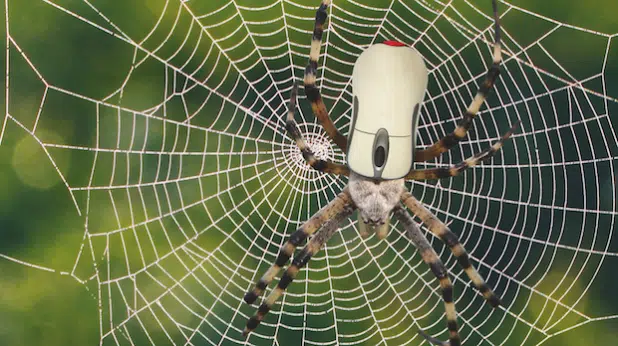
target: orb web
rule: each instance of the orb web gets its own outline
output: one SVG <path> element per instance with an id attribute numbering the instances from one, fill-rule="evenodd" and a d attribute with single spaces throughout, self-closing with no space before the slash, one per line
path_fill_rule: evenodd
<path id="1" fill-rule="evenodd" d="M 301 80 L 308 55 L 317 1 L 144 1 L 138 4 L 42 1 L 49 20 L 64 19 L 67 23 L 52 40 L 59 42 L 85 36 L 94 45 L 77 47 L 72 56 L 36 51 L 37 41 L 22 30 L 28 9 L 22 2 L 6 0 L 6 109 L 0 140 L 16 127 L 38 142 L 53 164 L 61 152 L 86 158 L 73 163 L 73 168 L 89 174 L 83 181 L 54 166 L 85 225 L 82 244 L 72 268 L 58 268 L 1 254 L 2 258 L 39 270 L 70 273 L 82 285 L 95 287 L 102 344 L 259 345 L 302 344 L 315 345 L 421 345 L 418 328 L 445 339 L 446 333 L 439 285 L 396 223 L 386 241 L 359 237 L 355 220 L 350 219 L 300 275 L 258 330 L 245 340 L 240 333 L 256 307 L 243 304 L 242 296 L 274 260 L 286 237 L 343 189 L 347 179 L 315 172 L 303 164 L 302 155 L 285 133 L 286 104 L 294 80 Z M 615 243 L 616 191 L 614 165 L 617 149 L 613 115 L 617 101 L 607 87 L 608 63 L 617 35 L 572 26 L 507 2 L 499 2 L 504 30 L 504 66 L 495 90 L 474 123 L 468 139 L 437 160 L 417 165 L 421 168 L 448 166 L 486 147 L 519 118 L 522 128 L 493 160 L 451 180 L 414 182 L 411 191 L 458 234 L 480 271 L 506 304 L 493 311 L 470 285 L 447 250 L 428 234 L 454 281 L 461 333 L 467 345 L 538 344 L 585 324 L 616 318 L 618 307 L 601 314 L 589 307 L 618 253 Z M 418 147 L 425 148 L 452 130 L 473 96 L 491 60 L 492 27 L 490 2 L 385 1 L 335 0 L 330 8 L 317 81 L 335 124 L 347 135 L 352 104 L 351 71 L 357 56 L 372 43 L 394 40 L 414 46 L 423 54 L 430 71 L 430 86 L 421 111 Z M 330 142 L 311 112 L 306 98 L 300 97 L 296 118 L 316 156 L 344 163 L 345 155 Z M 88 140 L 59 139 L 42 135 L 60 117 L 78 125 L 76 130 L 90 135 Z M 21 84 L 33 85 L 37 107 L 21 108 Z M 79 58 L 81 63 L 65 69 L 67 58 Z M 572 61 L 587 61 L 586 69 Z M 90 268 L 86 275 L 77 268 Z"/>

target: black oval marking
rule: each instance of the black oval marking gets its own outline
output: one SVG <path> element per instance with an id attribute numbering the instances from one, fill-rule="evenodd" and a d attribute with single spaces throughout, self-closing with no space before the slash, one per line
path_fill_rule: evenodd
<path id="1" fill-rule="evenodd" d="M 375 149 L 374 156 L 374 163 L 377 168 L 382 168 L 384 165 L 386 158 L 386 152 L 384 147 L 383 146 L 379 146 Z"/>
<path id="2" fill-rule="evenodd" d="M 373 149 L 372 157 L 374 174 L 373 179 L 381 179 L 382 173 L 385 167 L 388 160 L 389 152 L 389 136 L 388 131 L 384 128 L 380 128 L 377 132 L 374 137 Z"/>

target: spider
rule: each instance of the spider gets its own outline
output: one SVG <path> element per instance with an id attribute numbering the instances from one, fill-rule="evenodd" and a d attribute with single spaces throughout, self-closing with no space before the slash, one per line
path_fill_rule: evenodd
<path id="1" fill-rule="evenodd" d="M 297 102 L 298 85 L 294 83 L 290 98 L 285 129 L 299 148 L 307 164 L 320 172 L 348 176 L 348 184 L 337 197 L 315 214 L 293 233 L 281 249 L 274 263 L 244 297 L 246 303 L 253 304 L 287 263 L 297 247 L 307 241 L 306 245 L 294 258 L 275 287 L 259 307 L 256 314 L 248 320 L 242 335 L 246 336 L 257 327 L 299 272 L 338 229 L 339 225 L 358 208 L 359 232 L 364 236 L 373 231 L 382 240 L 388 233 L 391 214 L 402 224 L 408 237 L 439 282 L 445 307 L 449 341 L 443 342 L 419 330 L 419 334 L 432 344 L 456 346 L 461 345 L 453 296 L 453 287 L 444 265 L 404 206 L 424 223 L 427 228 L 447 245 L 471 281 L 493 308 L 498 307 L 502 302 L 488 286 L 472 264 L 466 251 L 454 233 L 405 188 L 404 181 L 449 178 L 492 157 L 510 137 L 516 128 L 516 124 L 490 147 L 449 168 L 413 169 L 413 162 L 423 162 L 437 157 L 459 143 L 466 135 L 499 74 L 502 60 L 499 17 L 496 0 L 492 0 L 495 36 L 493 62 L 475 96 L 454 131 L 424 150 L 416 150 L 415 146 L 420 107 L 427 87 L 428 74 L 423 58 L 415 49 L 395 41 L 389 41 L 369 47 L 359 57 L 353 68 L 354 105 L 350 132 L 347 139 L 337 130 L 329 115 L 316 84 L 316 76 L 322 36 L 330 0 L 323 0 L 316 14 L 309 60 L 304 75 L 305 92 L 315 114 L 331 140 L 346 153 L 346 165 L 318 159 L 307 145 L 294 119 Z"/>

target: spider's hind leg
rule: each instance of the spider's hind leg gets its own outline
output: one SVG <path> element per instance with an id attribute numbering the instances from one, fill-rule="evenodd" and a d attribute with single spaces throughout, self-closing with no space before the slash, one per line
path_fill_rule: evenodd
<path id="1" fill-rule="evenodd" d="M 351 215 L 355 207 L 351 204 L 347 204 L 340 213 L 336 215 L 326 223 L 320 231 L 315 234 L 299 254 L 295 256 L 293 262 L 287 269 L 276 287 L 271 292 L 264 302 L 260 305 L 256 314 L 248 320 L 245 328 L 242 335 L 246 336 L 258 326 L 271 309 L 274 304 L 285 291 L 289 285 L 296 277 L 298 273 L 308 262 L 332 236 L 339 228 L 340 224 Z"/>
<path id="2" fill-rule="evenodd" d="M 461 342 L 458 330 L 456 309 L 454 304 L 453 295 L 453 287 L 443 263 L 420 230 L 410 215 L 402 208 L 397 208 L 394 212 L 394 214 L 404 227 L 406 231 L 406 236 L 410 239 L 417 249 L 423 260 L 430 268 L 432 272 L 439 281 L 442 292 L 442 296 L 445 307 L 447 323 L 447 327 L 449 331 L 449 342 L 443 342 L 426 334 L 423 330 L 419 330 L 419 334 L 428 341 L 436 345 L 451 346 L 460 346 Z"/>
<path id="3" fill-rule="evenodd" d="M 412 195 L 407 191 L 402 194 L 402 201 L 411 211 L 415 215 L 420 218 L 430 231 L 444 242 L 448 246 L 460 265 L 474 285 L 481 293 L 487 302 L 493 307 L 498 307 L 501 303 L 500 299 L 490 288 L 472 264 L 467 252 L 455 234 L 441 221 L 436 217 Z"/>
<path id="4" fill-rule="evenodd" d="M 281 248 L 275 262 L 259 280 L 251 291 L 247 292 L 244 297 L 244 301 L 248 304 L 253 304 L 257 298 L 261 295 L 279 272 L 283 266 L 287 263 L 297 247 L 301 244 L 318 229 L 323 226 L 326 222 L 342 212 L 352 201 L 347 189 L 346 189 L 328 204 L 316 213 L 291 235 L 287 242 Z"/>

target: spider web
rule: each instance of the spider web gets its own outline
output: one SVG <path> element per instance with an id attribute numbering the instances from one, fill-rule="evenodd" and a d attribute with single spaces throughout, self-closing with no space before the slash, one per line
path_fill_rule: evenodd
<path id="1" fill-rule="evenodd" d="M 89 41 L 78 58 L 85 67 L 59 68 L 68 64 L 52 53 L 45 58 L 17 27 L 25 24 L 26 4 L 6 0 L 6 110 L 0 140 L 16 128 L 27 132 L 46 152 L 84 223 L 84 238 L 73 265 L 66 273 L 91 290 L 99 305 L 101 344 L 262 345 L 420 345 L 424 341 L 415 333 L 419 328 L 447 339 L 439 285 L 397 224 L 385 241 L 359 238 L 355 220 L 350 219 L 300 275 L 259 328 L 245 341 L 240 332 L 256 307 L 243 304 L 242 296 L 271 263 L 288 235 L 345 187 L 346 179 L 310 171 L 284 129 L 287 99 L 293 80 L 301 78 L 309 54 L 310 32 L 318 0 L 151 1 L 128 5 L 121 2 L 43 1 L 37 6 L 50 17 L 67 23 L 54 38 L 57 43 L 69 38 L 62 33 L 79 33 Z M 505 306 L 493 311 L 468 282 L 448 250 L 428 234 L 429 239 L 450 271 L 465 345 L 537 344 L 584 324 L 617 317 L 618 307 L 609 305 L 601 315 L 589 303 L 610 280 L 608 267 L 618 258 L 614 230 L 617 213 L 614 171 L 617 139 L 610 113 L 618 101 L 607 89 L 606 71 L 615 35 L 572 26 L 501 1 L 504 56 L 503 74 L 466 140 L 436 161 L 419 164 L 419 168 L 451 165 L 486 147 L 519 118 L 522 128 L 495 158 L 455 179 L 412 183 L 411 191 L 459 235 L 483 276 L 501 297 Z M 430 69 L 430 86 L 421 112 L 419 146 L 426 147 L 453 129 L 491 62 L 492 32 L 489 1 L 468 2 L 335 0 L 329 11 L 328 28 L 324 36 L 318 82 L 335 124 L 346 135 L 352 106 L 350 77 L 354 60 L 368 45 L 393 38 L 418 48 Z M 301 130 L 318 156 L 343 163 L 345 159 L 317 123 L 303 95 L 297 115 Z M 17 107 L 22 84 L 35 85 L 38 108 L 26 110 Z M 46 135 L 59 119 L 76 124 L 80 136 L 61 138 Z M 64 271 L 44 263 L 33 264 L 2 253 L 1 257 L 39 270 Z M 66 154 L 78 157 L 71 169 L 83 175 L 69 174 L 57 160 Z"/>

